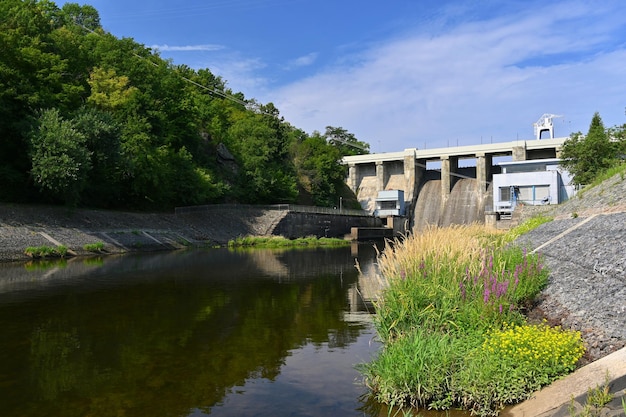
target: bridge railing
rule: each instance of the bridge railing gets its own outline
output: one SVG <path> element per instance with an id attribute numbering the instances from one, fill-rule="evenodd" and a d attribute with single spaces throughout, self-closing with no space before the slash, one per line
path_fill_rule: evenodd
<path id="1" fill-rule="evenodd" d="M 270 210 L 322 214 L 341 215 L 358 216 L 371 217 L 371 214 L 363 210 L 310 206 L 287 204 L 263 205 L 228 204 L 216 204 L 214 205 L 203 205 L 179 207 L 175 208 L 175 215 L 184 214 L 207 212 L 214 210 L 248 211 L 253 210 Z"/>

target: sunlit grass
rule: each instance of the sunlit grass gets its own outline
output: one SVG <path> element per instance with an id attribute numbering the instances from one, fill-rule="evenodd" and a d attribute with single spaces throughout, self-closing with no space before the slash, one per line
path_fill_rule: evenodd
<path id="1" fill-rule="evenodd" d="M 294 239 L 290 239 L 280 236 L 246 236 L 244 237 L 239 237 L 228 242 L 228 247 L 248 247 L 271 248 L 305 247 L 332 246 L 342 246 L 349 245 L 351 241 L 335 238 L 327 238 L 323 237 L 319 238 L 314 236 Z"/>
<path id="2" fill-rule="evenodd" d="M 24 251 L 25 254 L 34 258 L 59 257 L 63 257 L 67 255 L 68 249 L 65 245 L 61 245 L 54 247 L 43 245 L 41 246 L 31 246 L 27 247 Z"/>
<path id="3" fill-rule="evenodd" d="M 528 219 L 519 225 L 514 227 L 506 232 L 504 239 L 507 242 L 512 242 L 520 236 L 529 232 L 535 229 L 541 225 L 552 221 L 554 217 L 539 215 Z"/>

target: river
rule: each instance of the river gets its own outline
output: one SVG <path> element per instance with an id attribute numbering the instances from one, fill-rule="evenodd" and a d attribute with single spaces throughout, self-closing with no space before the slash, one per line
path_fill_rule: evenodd
<path id="1" fill-rule="evenodd" d="M 371 299 L 375 291 L 375 251 L 370 244 L 337 249 L 257 250 L 236 251 L 217 249 L 71 259 L 66 261 L 0 265 L 0 406 L 3 416 L 47 417 L 100 416 L 376 416 L 381 410 L 368 396 L 355 365 L 369 360 L 379 347 L 372 323 Z M 362 273 L 354 268 L 357 259 Z"/>

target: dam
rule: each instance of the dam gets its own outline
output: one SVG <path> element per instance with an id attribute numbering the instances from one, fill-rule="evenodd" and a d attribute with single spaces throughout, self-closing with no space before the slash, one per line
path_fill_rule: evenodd
<path id="1" fill-rule="evenodd" d="M 430 225 L 446 226 L 452 224 L 459 224 L 485 221 L 485 211 L 492 210 L 493 204 L 491 184 L 494 174 L 500 174 L 500 167 L 494 164 L 494 158 L 504 158 L 516 162 L 534 160 L 559 158 L 562 147 L 568 137 L 541 139 L 521 140 L 498 143 L 428 149 L 409 148 L 403 151 L 349 156 L 343 157 L 343 163 L 348 166 L 347 185 L 355 194 L 363 209 L 371 214 L 375 214 L 377 196 L 380 191 L 395 190 L 403 190 L 404 204 L 412 228 L 420 229 Z"/>

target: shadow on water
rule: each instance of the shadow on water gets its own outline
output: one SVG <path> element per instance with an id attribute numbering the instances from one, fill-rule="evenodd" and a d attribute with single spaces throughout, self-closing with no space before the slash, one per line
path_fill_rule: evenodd
<path id="1" fill-rule="evenodd" d="M 374 270 L 375 251 L 370 245 L 357 248 L 274 251 L 237 252 L 220 249 L 68 260 L 57 263 L 0 265 L 0 394 L 3 416 L 187 416 L 286 415 L 309 416 L 332 415 L 378 415 L 379 409 L 365 403 L 366 392 L 353 365 L 370 360 L 378 346 L 368 310 L 373 312 L 370 298 L 376 297 L 375 282 L 356 271 L 355 258 L 368 275 Z"/>

